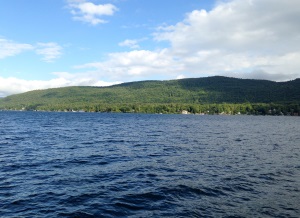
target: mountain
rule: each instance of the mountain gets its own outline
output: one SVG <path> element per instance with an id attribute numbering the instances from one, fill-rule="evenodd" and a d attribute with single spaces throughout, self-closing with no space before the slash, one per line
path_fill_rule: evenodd
<path id="1" fill-rule="evenodd" d="M 146 81 L 125 83 L 108 87 L 69 87 L 32 91 L 16 95 L 12 95 L 0 100 L 0 109 L 21 109 L 34 110 L 38 109 L 45 110 L 62 110 L 83 109 L 88 111 L 103 107 L 116 107 L 132 105 L 139 106 L 148 105 L 166 105 L 175 104 L 184 105 L 188 104 L 193 105 L 220 104 L 226 103 L 229 104 L 244 104 L 249 103 L 253 104 L 257 103 L 289 105 L 294 104 L 299 105 L 300 101 L 300 79 L 284 82 L 276 82 L 264 80 L 259 80 L 241 79 L 215 76 L 204 78 L 193 78 L 177 80 L 163 81 Z"/>

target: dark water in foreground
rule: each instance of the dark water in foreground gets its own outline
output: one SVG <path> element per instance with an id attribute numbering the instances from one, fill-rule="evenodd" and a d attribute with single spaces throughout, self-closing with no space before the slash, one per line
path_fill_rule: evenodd
<path id="1" fill-rule="evenodd" d="M 67 113 L 10 112 L 0 112 L 0 217 L 300 217 L 300 119 L 295 117 L 214 116 L 118 114 Z"/>

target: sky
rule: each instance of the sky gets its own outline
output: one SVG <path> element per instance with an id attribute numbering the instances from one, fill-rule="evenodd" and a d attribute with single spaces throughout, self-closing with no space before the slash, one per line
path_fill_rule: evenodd
<path id="1" fill-rule="evenodd" d="M 204 77 L 219 75 L 239 78 L 262 79 L 277 81 L 287 81 L 300 77 L 300 0 L 278 0 L 2 0 L 0 4 L 0 97 L 32 90 L 70 86 L 106 86 L 126 82 L 146 80 L 165 80 Z"/>

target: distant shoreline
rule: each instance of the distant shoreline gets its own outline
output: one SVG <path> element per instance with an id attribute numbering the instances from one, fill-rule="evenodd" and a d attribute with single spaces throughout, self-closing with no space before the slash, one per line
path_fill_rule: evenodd
<path id="1" fill-rule="evenodd" d="M 207 113 L 182 113 L 184 112 L 178 113 L 155 113 L 135 112 L 113 112 L 115 111 L 109 112 L 105 112 L 85 111 L 65 111 L 37 110 L 0 110 L 0 112 L 27 112 L 54 113 L 89 113 L 108 114 L 143 114 L 170 115 L 187 115 L 206 116 L 272 116 L 291 117 L 299 117 L 300 115 L 300 114 L 279 114 L 281 115 L 275 114 L 250 114 L 252 113 L 244 114 L 239 113 L 235 114 L 215 113 L 211 114 Z"/>

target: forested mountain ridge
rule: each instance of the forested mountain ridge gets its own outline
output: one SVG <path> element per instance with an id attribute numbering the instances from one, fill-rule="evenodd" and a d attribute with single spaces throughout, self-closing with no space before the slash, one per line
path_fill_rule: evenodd
<path id="1" fill-rule="evenodd" d="M 195 78 L 176 80 L 157 82 L 159 81 L 150 81 L 126 83 L 114 86 L 117 87 L 127 87 L 132 90 L 139 89 L 156 90 L 160 88 L 165 91 L 164 94 L 169 95 L 166 101 L 176 102 L 177 99 L 182 103 L 197 103 L 195 102 L 204 103 L 221 103 L 228 102 L 226 103 L 261 102 L 267 103 L 274 102 L 287 102 L 300 101 L 300 79 L 287 82 L 276 82 L 264 80 L 241 79 L 217 76 L 212 77 L 202 78 Z"/>
<path id="2" fill-rule="evenodd" d="M 108 87 L 69 87 L 32 91 L 20 94 L 9 96 L 0 100 L 0 109 L 8 109 L 47 110 L 70 110 L 74 108 L 79 109 L 81 108 L 88 111 L 92 107 L 96 110 L 96 108 L 125 105 L 134 105 L 139 106 L 143 105 L 160 104 L 202 105 L 207 104 L 221 104 L 225 103 L 230 104 L 261 103 L 269 104 L 274 103 L 283 105 L 294 104 L 300 105 L 300 79 L 284 82 L 277 82 L 262 80 L 241 79 L 218 76 L 204 78 L 195 78 L 165 81 L 146 81 L 125 83 Z"/>

